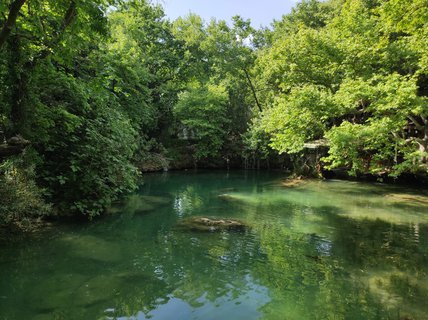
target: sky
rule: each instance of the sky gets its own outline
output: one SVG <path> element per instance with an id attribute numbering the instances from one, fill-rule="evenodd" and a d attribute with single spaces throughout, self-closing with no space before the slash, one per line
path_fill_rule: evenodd
<path id="1" fill-rule="evenodd" d="M 282 15 L 290 12 L 292 7 L 297 3 L 297 0 L 157 0 L 164 8 L 167 17 L 173 20 L 180 16 L 184 16 L 190 12 L 198 14 L 208 23 L 212 17 L 219 19 L 223 19 L 229 22 L 231 17 L 235 15 L 239 15 L 246 19 L 251 19 L 252 27 L 269 26 L 273 19 L 280 19 Z"/>

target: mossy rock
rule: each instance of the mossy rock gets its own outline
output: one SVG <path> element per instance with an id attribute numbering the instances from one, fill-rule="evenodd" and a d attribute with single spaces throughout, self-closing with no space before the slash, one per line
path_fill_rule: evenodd
<path id="1" fill-rule="evenodd" d="M 284 180 L 281 181 L 281 186 L 286 187 L 297 187 L 302 185 L 306 183 L 307 182 L 303 177 L 299 176 L 295 178 L 288 178 Z"/>
<path id="2" fill-rule="evenodd" d="M 197 231 L 206 232 L 234 231 L 239 232 L 244 232 L 250 228 L 248 225 L 241 221 L 234 219 L 219 218 L 207 217 L 193 217 L 186 219 L 182 220 L 178 223 L 178 227 L 183 230 Z"/>

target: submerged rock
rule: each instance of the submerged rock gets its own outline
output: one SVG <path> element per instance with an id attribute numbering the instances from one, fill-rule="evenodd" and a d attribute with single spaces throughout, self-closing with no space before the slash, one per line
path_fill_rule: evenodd
<path id="1" fill-rule="evenodd" d="M 179 228 L 184 230 L 199 231 L 213 232 L 226 231 L 237 231 L 242 232 L 248 230 L 250 227 L 241 221 L 233 219 L 216 218 L 206 217 L 190 217 L 192 218 L 185 219 L 179 222 L 178 225 Z"/>
<path id="2" fill-rule="evenodd" d="M 302 178 L 304 177 L 299 176 L 295 178 L 288 178 L 282 181 L 281 182 L 281 186 L 286 187 L 295 187 L 300 186 L 308 181 Z"/>
<path id="3" fill-rule="evenodd" d="M 384 196 L 390 201 L 396 203 L 402 203 L 410 205 L 419 206 L 428 206 L 428 196 L 422 195 L 418 195 L 402 193 L 391 193 Z"/>

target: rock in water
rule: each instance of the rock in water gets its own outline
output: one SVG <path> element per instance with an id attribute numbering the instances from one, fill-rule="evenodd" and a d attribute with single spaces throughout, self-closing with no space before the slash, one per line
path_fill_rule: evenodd
<path id="1" fill-rule="evenodd" d="M 191 217 L 183 220 L 178 223 L 179 228 L 184 230 L 199 231 L 215 232 L 224 231 L 235 231 L 242 232 L 247 230 L 250 227 L 241 221 L 233 219 L 218 218 L 206 217 Z"/>
<path id="2" fill-rule="evenodd" d="M 288 178 L 282 181 L 281 180 L 281 185 L 285 187 L 295 187 L 300 186 L 305 183 L 306 183 L 306 180 L 302 178 L 304 177 L 299 176 L 295 178 Z"/>

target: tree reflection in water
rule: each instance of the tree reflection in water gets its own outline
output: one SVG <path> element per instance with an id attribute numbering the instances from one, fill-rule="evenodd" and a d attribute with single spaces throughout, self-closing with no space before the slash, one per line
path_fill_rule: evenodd
<path id="1" fill-rule="evenodd" d="M 193 174 L 180 173 L 149 176 L 141 190 L 115 210 L 125 214 L 116 214 L 90 225 L 63 225 L 58 232 L 3 246 L 0 256 L 2 271 L 0 290 L 0 318 L 19 319 L 29 318 L 42 319 L 220 319 L 315 319 L 424 319 L 428 317 L 428 307 L 425 300 L 428 295 L 428 225 L 427 208 L 423 202 L 409 204 L 408 200 L 398 201 L 395 195 L 392 200 L 385 195 L 410 192 L 404 189 L 348 182 L 310 182 L 286 189 L 270 174 L 228 173 L 217 172 Z M 195 232 L 176 227 L 177 222 L 190 216 L 227 217 L 244 221 L 252 227 L 244 232 Z M 422 191 L 418 196 L 426 199 Z"/>

